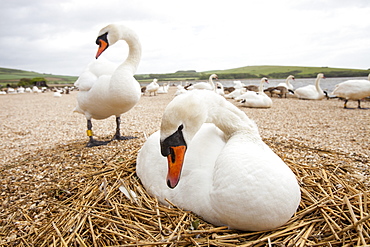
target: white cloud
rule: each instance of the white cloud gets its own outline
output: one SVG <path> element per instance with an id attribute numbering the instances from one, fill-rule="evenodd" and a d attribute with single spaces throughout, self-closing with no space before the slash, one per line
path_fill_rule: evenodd
<path id="1" fill-rule="evenodd" d="M 262 0 L 199 1 L 191 0 L 183 2 L 164 0 L 151 1 L 139 0 L 108 0 L 103 3 L 97 0 L 81 1 L 74 0 L 64 1 L 37 0 L 31 1 L 12 1 L 0 0 L 2 21 L 0 25 L 0 66 L 38 71 L 48 73 L 78 75 L 95 55 L 97 47 L 95 41 L 98 31 L 107 24 L 120 21 L 135 30 L 139 35 L 143 48 L 143 54 L 138 73 L 158 73 L 173 72 L 184 69 L 194 69 L 198 71 L 233 68 L 242 66 L 268 64 L 343 67 L 366 69 L 370 67 L 369 45 L 370 41 L 370 24 L 367 19 L 370 14 L 370 4 L 367 0 L 341 1 L 328 0 L 324 1 Z M 115 62 L 122 62 L 127 53 L 127 46 L 122 42 L 109 48 L 104 55 Z"/>

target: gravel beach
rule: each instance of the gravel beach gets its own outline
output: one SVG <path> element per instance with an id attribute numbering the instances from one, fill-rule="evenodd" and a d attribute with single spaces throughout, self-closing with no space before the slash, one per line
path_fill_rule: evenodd
<path id="1" fill-rule="evenodd" d="M 89 246 L 116 245 L 129 242 L 134 247 L 137 240 L 146 243 L 160 242 L 166 236 L 160 232 L 155 234 L 151 221 L 146 229 L 142 222 L 150 214 L 159 215 L 157 202 L 153 201 L 153 210 L 149 213 L 148 198 L 141 199 L 146 206 L 120 202 L 125 199 L 116 192 L 122 181 L 133 181 L 129 187 L 137 188 L 136 193 L 142 192 L 135 177 L 134 163 L 138 151 L 148 136 L 159 129 L 162 114 L 166 106 L 174 97 L 175 87 L 170 87 L 169 93 L 152 96 L 144 95 L 133 109 L 122 116 L 121 134 L 138 137 L 127 141 L 114 141 L 105 146 L 87 148 L 86 121 L 85 116 L 73 112 L 76 102 L 77 90 L 56 99 L 52 93 L 0 95 L 1 108 L 0 117 L 1 154 L 0 173 L 0 246 L 40 246 L 56 244 L 67 246 L 71 241 L 84 247 L 84 240 Z M 262 138 L 295 172 L 302 187 L 302 201 L 299 212 L 292 222 L 279 234 L 271 231 L 271 237 L 281 244 L 294 243 L 303 247 L 307 243 L 329 243 L 333 246 L 354 245 L 368 241 L 348 218 L 354 217 L 364 223 L 369 217 L 370 186 L 369 177 L 370 149 L 370 101 L 361 102 L 364 109 L 357 109 L 357 102 L 347 103 L 352 109 L 343 109 L 343 101 L 336 99 L 314 101 L 272 97 L 273 107 L 268 109 L 245 108 L 233 100 L 229 99 L 257 123 Z M 239 232 L 229 231 L 214 233 L 215 229 L 203 222 L 203 237 L 221 244 L 214 234 L 226 234 L 223 238 L 231 237 L 228 243 L 268 243 L 264 233 L 250 241 L 245 235 L 238 237 Z M 100 140 L 109 140 L 115 132 L 115 118 L 111 117 L 104 120 L 93 120 L 94 136 Z M 126 232 L 133 229 L 115 225 L 129 218 L 131 224 L 138 228 L 142 238 Z M 182 222 L 188 229 L 189 223 L 181 216 L 171 218 L 166 228 L 172 229 Z M 190 240 L 186 237 L 189 232 L 182 230 L 185 235 L 176 237 L 187 243 L 194 243 L 196 232 Z M 141 211 L 133 216 L 122 215 L 128 212 L 133 212 L 134 208 Z M 326 217 L 330 213 L 335 225 L 331 227 Z M 94 213 L 80 217 L 86 209 Z M 358 205 L 348 211 L 344 205 Z M 117 208 L 126 206 L 131 208 L 117 212 Z M 285 237 L 289 229 L 292 238 Z M 168 215 L 167 208 L 160 215 Z M 175 218 L 180 222 L 174 223 Z"/>
<path id="2" fill-rule="evenodd" d="M 349 103 L 350 110 L 343 109 L 343 102 L 337 99 L 313 101 L 309 100 L 299 100 L 295 98 L 280 98 L 274 97 L 272 108 L 262 109 L 239 107 L 252 119 L 256 122 L 263 138 L 291 139 L 314 147 L 370 157 L 370 109 L 356 109 L 358 103 L 353 101 Z M 28 152 L 34 152 L 40 149 L 50 148 L 54 145 L 76 141 L 88 141 L 86 134 L 86 120 L 82 114 L 72 113 L 76 103 L 76 90 L 59 98 L 54 98 L 53 93 L 1 95 L 0 131 L 1 141 L 0 146 L 2 159 L 0 164 L 6 164 L 15 160 L 19 156 Z M 133 109 L 122 116 L 121 128 L 124 135 L 132 135 L 138 137 L 137 142 L 142 143 L 146 137 L 159 129 L 162 114 L 166 106 L 174 97 L 175 88 L 171 87 L 168 94 L 159 94 L 155 96 L 142 96 L 141 100 Z M 110 138 L 115 130 L 115 123 L 114 116 L 104 120 L 93 120 L 93 132 L 99 138 Z M 370 108 L 370 101 L 361 103 L 363 108 Z M 235 105 L 240 106 L 236 101 L 230 99 Z"/>

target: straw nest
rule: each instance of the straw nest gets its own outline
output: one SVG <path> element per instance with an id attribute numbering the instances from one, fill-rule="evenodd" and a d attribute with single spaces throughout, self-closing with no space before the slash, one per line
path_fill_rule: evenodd
<path id="1" fill-rule="evenodd" d="M 161 205 L 145 191 L 135 173 L 136 156 L 145 139 L 145 132 L 129 133 L 139 138 L 121 142 L 115 141 L 106 146 L 85 148 L 86 139 L 76 141 L 77 136 L 67 131 L 63 141 L 56 141 L 57 145 L 51 143 L 50 137 L 45 138 L 40 135 L 37 139 L 50 146 L 28 151 L 20 149 L 30 147 L 25 145 L 18 146 L 22 154 L 0 166 L 0 246 L 236 246 L 362 246 L 370 244 L 370 217 L 369 210 L 370 194 L 368 140 L 366 118 L 367 112 L 341 111 L 341 106 L 322 111 L 328 107 L 315 107 L 329 102 L 317 102 L 285 101 L 281 104 L 293 103 L 295 108 L 310 109 L 314 117 L 305 118 L 294 127 L 293 120 L 300 111 L 304 116 L 304 111 L 297 110 L 289 121 L 292 127 L 285 136 L 282 127 L 272 128 L 277 124 L 281 124 L 291 116 L 283 114 L 270 115 L 282 107 L 264 111 L 244 110 L 255 118 L 264 137 L 264 141 L 283 159 L 296 175 L 301 187 L 302 201 L 296 213 L 285 225 L 271 231 L 253 232 L 244 232 L 211 225 L 193 213 L 177 207 L 170 201 L 171 207 Z M 142 121 L 158 126 L 163 108 L 172 96 L 165 100 L 162 96 L 157 96 L 163 101 L 156 117 L 144 114 L 140 115 Z M 316 138 L 327 135 L 319 130 L 322 125 L 326 125 L 326 130 L 336 131 L 338 138 L 351 136 L 350 142 L 326 138 Z M 14 127 L 8 132 L 4 127 L 2 133 L 13 139 L 14 152 L 17 151 L 16 144 L 26 140 L 17 138 L 19 132 Z M 347 122 L 352 120 L 354 128 L 362 128 L 363 132 L 349 131 L 350 124 L 344 132 L 336 129 L 340 121 Z M 133 112 L 133 123 L 136 123 L 137 110 L 148 109 L 152 104 L 147 96 Z M 41 103 L 45 110 L 37 118 L 51 117 L 55 107 L 48 99 L 51 114 L 46 114 L 47 108 Z M 57 103 L 59 107 L 71 104 L 68 99 L 63 103 L 60 98 Z M 342 114 L 331 124 L 330 120 L 335 117 L 329 113 Z M 69 123 L 60 123 L 60 129 L 67 128 Z M 31 130 L 23 135 L 32 140 Z M 131 130 L 138 130 L 138 125 L 132 125 Z M 349 114 L 357 114 L 357 120 L 353 119 Z M 110 136 L 104 132 L 99 138 Z M 81 120 L 81 133 L 85 126 Z M 307 130 L 299 133 L 299 127 Z M 26 121 L 31 121 L 35 117 L 31 116 Z M 66 107 L 66 111 L 70 114 L 71 109 Z M 147 133 L 153 132 L 150 126 Z M 27 96 L 35 100 L 36 96 Z M 58 122 L 70 115 L 65 115 Z M 9 102 L 9 107 L 15 102 Z M 362 116 L 364 121 L 358 120 Z M 28 117 L 25 113 L 22 118 Z M 276 120 L 281 115 L 281 120 Z M 274 103 L 279 104 L 278 99 Z"/>
<path id="2" fill-rule="evenodd" d="M 112 152 L 98 152 L 106 147 L 85 148 L 85 142 L 72 142 L 33 154 L 25 154 L 18 163 L 10 164 L 2 169 L 2 206 L 0 225 L 1 246 L 135 246 L 165 245 L 180 246 L 184 245 L 205 246 L 264 246 L 268 245 L 281 246 L 344 246 L 365 245 L 370 243 L 369 203 L 370 199 L 368 172 L 361 157 L 353 157 L 329 150 L 318 150 L 290 140 L 285 142 L 272 138 L 264 140 L 276 153 L 283 154 L 282 158 L 297 176 L 301 187 L 302 199 L 299 209 L 289 222 L 275 230 L 258 232 L 243 232 L 215 226 L 209 224 L 193 213 L 178 208 L 174 205 L 167 207 L 159 205 L 157 201 L 146 193 L 135 173 L 135 161 L 139 146 L 134 140 L 111 144 Z M 20 171 L 24 173 L 15 180 L 12 174 Z M 305 152 L 306 156 L 296 155 Z"/>

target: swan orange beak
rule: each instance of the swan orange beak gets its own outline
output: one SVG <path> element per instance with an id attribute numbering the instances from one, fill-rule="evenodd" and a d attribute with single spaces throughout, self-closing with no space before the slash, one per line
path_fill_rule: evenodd
<path id="1" fill-rule="evenodd" d="M 171 153 L 167 156 L 168 166 L 167 183 L 168 187 L 173 188 L 175 188 L 179 182 L 185 155 L 186 150 L 186 146 L 173 146 L 175 147 L 170 147 L 171 151 Z"/>
<path id="2" fill-rule="evenodd" d="M 109 45 L 108 44 L 108 43 L 101 39 L 99 39 L 99 47 L 96 55 L 96 59 L 107 49 Z"/>

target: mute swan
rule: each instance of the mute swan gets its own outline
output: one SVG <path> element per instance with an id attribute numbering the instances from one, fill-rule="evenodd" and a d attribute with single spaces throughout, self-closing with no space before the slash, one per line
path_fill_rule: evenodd
<path id="1" fill-rule="evenodd" d="M 122 25 L 111 24 L 100 30 L 96 43 L 100 46 L 96 55 L 96 59 L 111 45 L 113 45 L 120 40 L 125 40 L 129 47 L 129 53 L 126 60 L 114 70 L 112 65 L 103 66 L 103 61 L 97 60 L 99 62 L 90 64 L 86 71 L 78 79 L 75 84 L 80 90 L 77 97 L 77 105 L 74 111 L 85 115 L 87 122 L 87 134 L 89 137 L 88 147 L 107 144 L 107 142 L 98 141 L 93 138 L 91 119 L 104 119 L 114 115 L 116 118 L 116 131 L 113 140 L 121 140 L 130 139 L 134 137 L 125 137 L 120 135 L 120 116 L 129 110 L 139 101 L 141 94 L 140 85 L 133 76 L 136 71 L 141 57 L 141 46 L 137 35 L 130 29 Z"/>
<path id="2" fill-rule="evenodd" d="M 223 84 L 219 82 L 216 83 L 216 87 L 215 89 L 217 94 L 222 95 L 220 96 L 224 96 L 225 95 L 224 88 Z"/>
<path id="3" fill-rule="evenodd" d="M 53 93 L 53 97 L 58 98 L 62 97 L 62 96 L 61 92 L 58 91 Z"/>
<path id="4" fill-rule="evenodd" d="M 199 82 L 195 84 L 190 87 L 186 88 L 189 90 L 195 89 L 199 89 L 210 90 L 215 91 L 215 86 L 213 80 L 214 79 L 218 79 L 218 78 L 217 74 L 211 74 L 209 78 L 208 83 L 204 82 Z"/>
<path id="5" fill-rule="evenodd" d="M 324 91 L 321 89 L 320 84 L 320 80 L 321 78 L 325 78 L 323 73 L 319 73 L 317 76 L 315 83 L 315 85 L 309 85 L 302 87 L 299 88 L 294 91 L 294 93 L 298 98 L 302 99 L 319 100 L 323 99 L 326 95 Z"/>
<path id="6" fill-rule="evenodd" d="M 243 93 L 244 92 L 247 90 L 244 88 L 244 86 L 241 81 L 233 81 L 233 82 L 235 86 L 228 87 L 224 87 L 224 91 L 230 93 L 234 92 L 237 89 L 244 89 Z M 232 98 L 234 98 L 233 96 Z"/>
<path id="7" fill-rule="evenodd" d="M 243 103 L 243 106 L 255 108 L 269 108 L 272 106 L 272 102 L 271 98 L 264 93 L 263 89 L 263 85 L 265 82 L 268 83 L 268 79 L 264 76 L 261 80 L 259 87 L 259 91 L 257 92 L 252 91 L 248 91 L 236 98 L 234 99 L 238 101 L 241 100 L 241 103 Z"/>
<path id="8" fill-rule="evenodd" d="M 18 87 L 16 91 L 18 92 L 16 93 L 25 93 L 25 88 L 21 86 L 19 87 Z"/>
<path id="9" fill-rule="evenodd" d="M 366 97 L 370 96 L 370 73 L 368 76 L 368 80 L 348 80 L 337 85 L 332 93 L 334 95 L 340 98 L 344 98 L 344 108 L 347 108 L 347 104 L 348 100 L 357 100 L 358 102 L 358 108 L 361 108 L 360 104 L 360 100 Z"/>
<path id="10" fill-rule="evenodd" d="M 38 86 L 33 86 L 32 91 L 34 93 L 42 93 L 42 90 L 37 87 Z"/>
<path id="11" fill-rule="evenodd" d="M 149 84 L 146 86 L 146 92 L 150 93 L 149 94 L 150 97 L 151 95 L 152 92 L 154 96 L 155 96 L 159 88 L 159 84 L 157 82 L 158 80 L 157 79 L 153 79 L 153 81 Z"/>
<path id="12" fill-rule="evenodd" d="M 177 89 L 174 95 L 175 96 L 179 96 L 177 95 L 183 94 L 189 92 L 183 87 L 185 86 L 179 85 L 178 84 Z"/>
<path id="13" fill-rule="evenodd" d="M 159 94 L 167 94 L 168 92 L 169 87 L 168 83 L 163 83 L 163 85 L 159 87 L 158 91 L 156 92 Z"/>
<path id="14" fill-rule="evenodd" d="M 300 202 L 300 189 L 294 174 L 289 168 L 261 139 L 256 124 L 234 105 L 221 96 L 207 90 L 195 90 L 175 97 L 166 108 L 162 118 L 161 129 L 149 137 L 138 154 L 136 172 L 147 191 L 162 203 L 166 204 L 165 198 L 180 207 L 192 211 L 214 225 L 226 225 L 231 228 L 249 231 L 267 230 L 278 227 L 287 222 L 295 212 Z"/>
<path id="15" fill-rule="evenodd" d="M 286 79 L 285 83 L 279 83 L 277 86 L 277 87 L 280 86 L 286 87 L 288 89 L 293 90 L 294 88 L 292 84 L 291 85 L 290 80 L 295 80 L 295 77 L 293 75 L 289 75 Z"/>
<path id="16" fill-rule="evenodd" d="M 235 88 L 235 90 L 230 93 L 225 95 L 224 97 L 230 99 L 234 99 L 240 96 L 246 92 L 246 88 Z"/>

